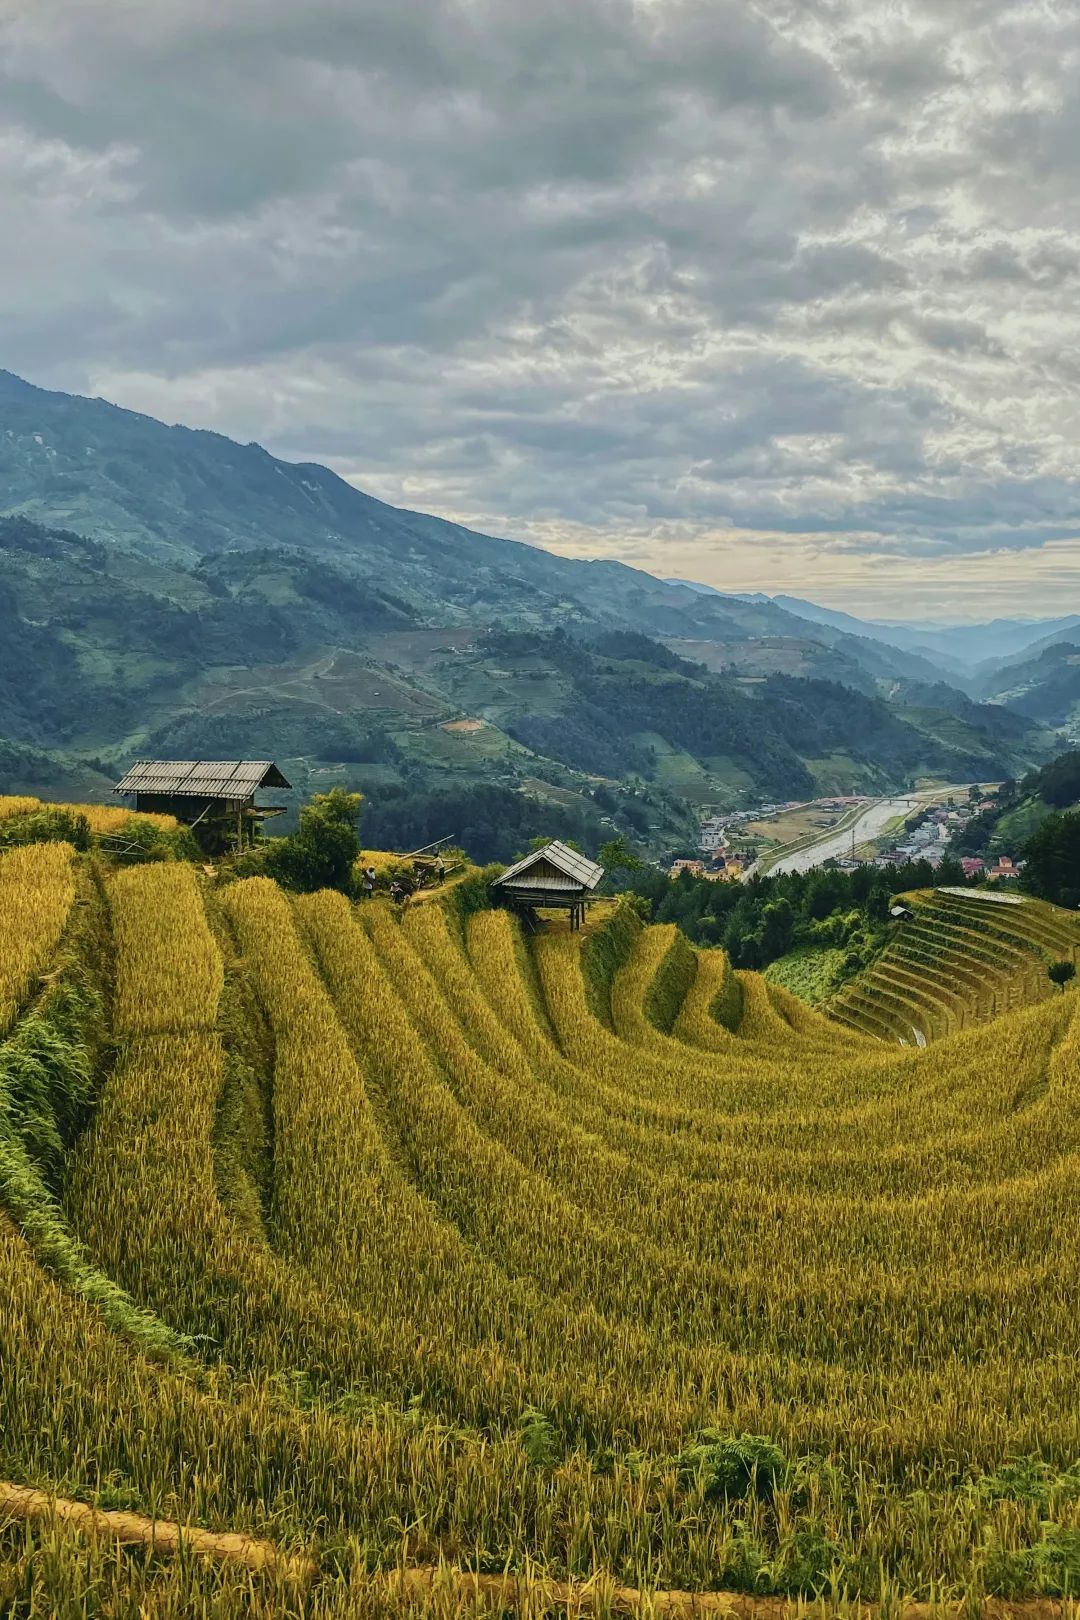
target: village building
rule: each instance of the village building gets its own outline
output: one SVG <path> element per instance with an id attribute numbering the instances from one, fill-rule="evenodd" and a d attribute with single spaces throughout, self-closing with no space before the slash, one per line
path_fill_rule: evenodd
<path id="1" fill-rule="evenodd" d="M 692 876 L 701 877 L 705 876 L 705 866 L 702 859 L 680 858 L 673 861 L 669 871 L 669 876 L 672 880 L 678 878 L 684 870 Z"/>
<path id="2" fill-rule="evenodd" d="M 602 867 L 559 841 L 554 841 L 513 865 L 490 885 L 494 894 L 511 902 L 534 927 L 537 921 L 536 913 L 541 909 L 559 908 L 568 910 L 571 931 L 579 928 L 584 920 L 587 905 L 604 875 Z"/>
<path id="3" fill-rule="evenodd" d="M 263 820 L 285 813 L 286 806 L 258 806 L 254 799 L 260 787 L 287 788 L 291 785 L 273 761 L 204 761 L 142 760 L 135 763 L 112 791 L 118 795 L 133 796 L 135 812 L 170 814 L 196 831 L 203 847 L 213 853 L 251 843 Z"/>

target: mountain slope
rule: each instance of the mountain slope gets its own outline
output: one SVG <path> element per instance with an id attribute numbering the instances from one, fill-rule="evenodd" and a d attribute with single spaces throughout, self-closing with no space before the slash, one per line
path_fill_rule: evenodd
<path id="1" fill-rule="evenodd" d="M 876 642 L 804 623 L 775 606 L 697 593 L 617 564 L 576 562 L 374 501 L 322 468 L 286 466 L 259 449 L 0 377 L 0 505 L 16 515 L 0 518 L 0 739 L 14 749 L 21 785 L 33 790 L 33 757 L 42 758 L 54 790 L 58 760 L 80 772 L 115 769 L 138 753 L 177 757 L 278 756 L 300 792 L 360 776 L 371 795 L 445 796 L 481 785 L 534 795 L 553 815 L 597 817 L 598 778 L 609 777 L 604 812 L 617 827 L 646 839 L 682 842 L 694 824 L 690 805 L 903 785 L 914 772 L 984 777 L 1018 773 L 1045 753 L 1040 727 L 996 709 L 957 716 L 965 701 L 920 660 Z M 656 644 L 661 638 L 695 654 L 687 663 Z"/>
<path id="2" fill-rule="evenodd" d="M 1037 655 L 1004 666 L 983 682 L 982 689 L 991 701 L 1004 705 L 1016 713 L 1048 725 L 1072 729 L 1080 734 L 1080 630 L 1072 632 L 1073 640 L 1056 639 L 1046 644 Z"/>
<path id="3" fill-rule="evenodd" d="M 972 818 L 961 832 L 954 837 L 952 847 L 957 854 L 982 855 L 990 852 L 1018 854 L 1035 831 L 1054 814 L 1080 807 L 1080 751 L 1069 751 L 1015 782 L 1006 782 L 990 807 Z"/>
<path id="4" fill-rule="evenodd" d="M 167 566 L 189 569 L 222 552 L 286 547 L 356 576 L 364 588 L 391 595 L 411 612 L 437 624 L 501 621 L 547 629 L 556 625 L 628 626 L 654 635 L 696 637 L 727 642 L 772 636 L 811 639 L 838 650 L 869 675 L 929 679 L 941 673 L 823 625 L 815 631 L 771 602 L 748 602 L 666 582 L 619 563 L 565 559 L 520 542 L 493 538 L 440 518 L 390 507 L 358 490 L 324 467 L 279 461 L 255 443 L 243 446 L 215 433 L 167 425 L 109 403 L 43 390 L 0 371 L 0 514 L 28 516 L 52 528 L 69 529 Z"/>

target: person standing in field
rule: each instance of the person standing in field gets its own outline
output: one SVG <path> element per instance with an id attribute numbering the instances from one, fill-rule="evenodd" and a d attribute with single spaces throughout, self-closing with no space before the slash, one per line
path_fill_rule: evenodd
<path id="1" fill-rule="evenodd" d="M 373 898 L 375 888 L 376 874 L 374 867 L 370 865 L 364 869 L 362 883 L 364 894 L 367 899 Z"/>

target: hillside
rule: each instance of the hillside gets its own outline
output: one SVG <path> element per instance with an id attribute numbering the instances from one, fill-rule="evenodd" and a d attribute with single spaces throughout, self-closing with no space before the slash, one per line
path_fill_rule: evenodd
<path id="1" fill-rule="evenodd" d="M 923 659 L 790 616 L 777 606 L 708 595 L 615 564 L 576 562 L 374 501 L 325 469 L 280 463 L 259 447 L 160 423 L 97 401 L 46 392 L 0 373 L 0 512 L 0 631 L 0 763 L 9 789 L 93 795 L 136 755 L 279 758 L 300 794 L 363 771 L 372 803 L 424 821 L 441 798 L 493 791 L 527 797 L 535 830 L 577 836 L 604 817 L 662 851 L 692 833 L 694 804 L 906 784 L 913 769 L 959 778 L 1014 775 L 1045 756 L 1043 729 L 986 704 L 955 725 L 956 694 Z M 607 762 L 581 739 L 596 736 L 589 648 L 610 633 L 643 635 L 672 644 L 697 669 L 687 711 L 630 718 L 624 735 L 606 737 Z M 583 650 L 577 671 L 552 667 L 548 679 L 488 656 L 491 631 L 549 637 L 558 628 Z M 827 684 L 850 690 L 851 734 L 831 723 L 794 736 L 785 715 L 814 710 Z M 596 810 L 598 775 L 617 802 Z M 808 681 L 796 701 L 778 675 Z M 748 725 L 761 728 L 762 748 L 745 745 Z M 897 713 L 910 692 L 936 696 Z M 640 670 L 614 672 L 641 688 Z M 863 724 L 869 703 L 882 724 Z M 830 713 L 850 700 L 829 696 Z"/>
<path id="2" fill-rule="evenodd" d="M 976 677 L 1008 660 L 1022 659 L 1051 640 L 1080 634 L 1080 616 L 1071 614 L 1055 620 L 1020 620 L 998 619 L 982 623 L 939 626 L 892 621 L 867 621 L 780 593 L 769 600 L 798 617 L 826 624 L 852 635 L 872 638 L 924 659 L 958 675 Z"/>
<path id="3" fill-rule="evenodd" d="M 1004 705 L 1016 713 L 1061 730 L 1073 739 L 1080 737 L 1080 630 L 1071 633 L 1072 639 L 1054 640 L 1033 656 L 1008 663 L 982 679 L 980 690 L 987 700 Z"/>
<path id="4" fill-rule="evenodd" d="M 393 508 L 368 496 L 323 467 L 279 461 L 256 444 L 243 446 L 214 433 L 170 426 L 100 401 L 43 390 L 0 371 L 0 514 L 29 517 L 49 528 L 72 530 L 126 556 L 133 552 L 162 568 L 187 572 L 225 553 L 225 581 L 260 600 L 288 605 L 328 569 L 320 600 L 333 609 L 343 569 L 357 599 L 391 597 L 398 617 L 443 625 L 511 622 L 518 627 L 620 626 L 658 635 L 700 634 L 710 639 L 803 633 L 807 627 L 780 609 L 727 597 L 712 599 L 618 563 L 573 561 L 518 542 L 489 537 L 436 517 Z M 876 672 L 926 676 L 898 655 L 826 632 L 828 645 L 838 644 L 857 662 L 864 653 Z M 263 582 L 263 572 L 278 560 L 286 580 Z"/>
<path id="5" fill-rule="evenodd" d="M 501 1582 L 499 1608 L 574 1609 L 576 1594 L 544 1595 L 544 1580 L 889 1600 L 946 1589 L 975 1612 L 983 1595 L 1059 1594 L 1073 1578 L 1080 1374 L 1069 1355 L 1080 1266 L 1074 1161 L 1080 998 L 1075 990 L 1034 1001 L 917 1050 L 848 1032 L 666 927 L 642 928 L 627 909 L 598 911 L 584 934 L 520 935 L 508 913 L 485 910 L 480 884 L 405 914 L 331 893 L 290 899 L 265 878 L 225 883 L 179 861 L 121 869 L 63 844 L 36 844 L 0 857 L 0 1297 L 0 1591 L 18 1591 L 31 1559 L 58 1612 L 90 1588 L 102 1613 L 300 1613 L 287 1585 L 322 1573 L 308 1612 L 404 1614 L 439 1563 L 453 1614 L 473 1613 L 464 1570 Z M 219 1562 L 114 1555 L 52 1525 L 50 1504 L 2 1481 L 105 1508 L 268 1541 L 293 1565 L 253 1575 L 251 1542 L 211 1543 Z M 46 1521 L 4 1529 L 4 1508 Z"/>
<path id="6" fill-rule="evenodd" d="M 605 815 L 632 837 L 670 846 L 694 837 L 691 804 L 889 788 L 920 775 L 1001 778 L 1027 765 L 1041 742 L 1031 723 L 997 706 L 977 706 L 949 687 L 890 682 L 891 698 L 819 678 L 721 673 L 632 631 L 542 632 L 421 627 L 401 600 L 362 591 L 343 573 L 314 567 L 296 553 L 230 552 L 183 571 L 21 519 L 0 519 L 0 705 L 0 760 L 10 790 L 99 794 L 129 757 L 276 757 L 298 791 L 363 772 L 375 813 L 416 829 L 399 835 L 416 843 L 468 827 L 483 858 L 510 858 L 516 847 L 483 834 L 480 824 L 517 825 L 505 795 L 526 794 L 539 830 L 596 840 Z M 456 820 L 426 831 L 432 802 L 448 814 L 453 801 Z M 505 807 L 493 816 L 474 797 L 502 793 Z"/>
<path id="7" fill-rule="evenodd" d="M 938 891 L 902 897 L 913 916 L 899 923 L 888 946 L 867 971 L 852 982 L 828 1003 L 829 1014 L 852 1028 L 882 1039 L 923 1043 L 1056 994 L 1046 972 L 1050 963 L 1080 957 L 1080 923 L 1073 914 L 1040 902 L 1009 895 Z"/>
<path id="8" fill-rule="evenodd" d="M 1006 661 L 1015 661 L 1038 652 L 1055 641 L 1073 638 L 1080 632 L 1080 615 L 1070 614 L 1057 619 L 1027 620 L 998 619 L 968 624 L 946 625 L 867 619 L 784 593 L 743 593 L 741 600 L 763 606 L 772 605 L 816 627 L 825 627 L 851 638 L 881 643 L 894 652 L 901 651 L 922 664 L 921 678 L 934 680 L 945 673 L 973 680 L 991 673 Z M 708 595 L 722 595 L 714 588 L 682 580 L 671 580 Z"/>
<path id="9" fill-rule="evenodd" d="M 951 847 L 956 854 L 980 855 L 1018 852 L 1039 827 L 1053 814 L 1080 806 L 1080 750 L 1066 753 L 1017 781 L 1006 782 L 989 808 L 971 819 L 961 833 L 953 838 Z"/>

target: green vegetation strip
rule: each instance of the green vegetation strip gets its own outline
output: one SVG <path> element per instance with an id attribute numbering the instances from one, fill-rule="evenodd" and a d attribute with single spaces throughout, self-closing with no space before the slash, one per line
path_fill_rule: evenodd
<path id="1" fill-rule="evenodd" d="M 110 1326 L 127 1334 L 147 1353 L 177 1355 L 189 1349 L 188 1341 L 170 1330 L 152 1314 L 136 1306 L 127 1293 L 96 1267 L 68 1228 L 61 1201 L 65 1158 L 89 1118 L 95 1095 L 97 1070 L 105 1055 L 105 1000 L 103 982 L 103 923 L 100 898 L 83 873 L 81 898 L 61 946 L 54 977 L 37 1003 L 0 1046 L 0 1210 L 21 1231 L 38 1259 L 64 1286 L 99 1309 Z"/>

